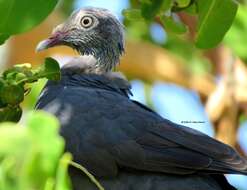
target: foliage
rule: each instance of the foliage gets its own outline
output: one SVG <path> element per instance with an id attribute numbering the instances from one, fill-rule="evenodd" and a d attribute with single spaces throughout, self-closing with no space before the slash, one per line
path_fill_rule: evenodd
<path id="1" fill-rule="evenodd" d="M 198 1 L 198 14 L 199 18 L 197 35 L 196 40 L 196 46 L 204 48 L 213 47 L 219 43 L 222 39 L 224 35 L 229 29 L 235 17 L 237 10 L 238 7 L 235 1 L 229 0 L 211 0 L 207 1 Z"/>
<path id="2" fill-rule="evenodd" d="M 71 186 L 68 174 L 68 166 L 70 165 L 82 171 L 95 185 L 100 190 L 105 190 L 94 177 L 82 166 L 72 161 L 72 156 L 68 153 L 64 153 L 64 139 L 58 134 L 59 122 L 55 117 L 47 113 L 40 111 L 36 111 L 29 114 L 27 121 L 25 126 L 12 123 L 0 123 L 0 130 L 0 189 L 9 190 L 29 190 L 33 189 L 38 190 L 70 190 Z"/>
<path id="3" fill-rule="evenodd" d="M 178 34 L 182 34 L 187 31 L 186 27 L 182 21 L 178 19 L 177 13 L 183 11 L 192 14 L 197 15 L 198 19 L 197 28 L 197 32 L 196 36 L 195 41 L 196 46 L 200 48 L 211 48 L 215 46 L 220 42 L 221 42 L 224 36 L 229 29 L 235 17 L 237 11 L 238 5 L 234 0 L 209 0 L 205 1 L 195 0 L 178 0 L 174 1 L 170 0 L 163 1 L 163 0 L 154 1 L 150 0 L 141 0 L 139 4 L 136 4 L 135 8 L 131 9 L 124 10 L 123 13 L 127 19 L 132 20 L 140 19 L 144 19 L 146 22 L 150 22 L 154 20 L 158 20 L 158 21 L 168 32 L 171 31 Z"/>
<path id="4" fill-rule="evenodd" d="M 247 34 L 246 36 L 247 28 L 247 16 L 246 11 L 247 13 L 247 7 L 242 5 L 241 5 L 238 10 L 237 14 L 232 26 L 226 36 L 225 41 L 227 45 L 233 49 L 234 53 L 244 60 L 247 61 L 247 53 L 246 55 L 247 49 L 247 45 L 246 47 L 247 41 Z"/>
<path id="5" fill-rule="evenodd" d="M 0 0 L 0 18 L 1 16 L 0 25 L 0 45 L 11 35 L 17 34 L 28 31 L 41 22 L 49 15 L 56 5 L 58 1 L 59 0 L 43 0 L 39 1 L 27 0 L 22 1 L 16 0 Z"/>
<path id="6" fill-rule="evenodd" d="M 31 113 L 27 119 L 26 125 L 22 126 L 12 123 L 2 123 L 0 126 L 0 140 L 1 138 L 0 147 L 0 189 L 9 190 L 29 190 L 33 189 L 40 190 L 70 190 L 70 185 L 67 173 L 68 165 L 71 160 L 71 155 L 67 153 L 63 154 L 64 148 L 64 140 L 58 135 L 59 123 L 55 117 L 39 111 Z"/>
<path id="7" fill-rule="evenodd" d="M 25 83 L 32 83 L 36 81 L 41 78 L 45 77 L 51 80 L 60 80 L 60 69 L 58 63 L 54 59 L 50 58 L 46 58 L 45 63 L 37 69 L 32 69 L 30 64 L 25 64 L 15 65 L 14 67 L 3 72 L 2 76 L 0 78 L 0 122 L 7 121 L 13 121 L 18 122 L 21 117 L 22 111 L 19 104 L 23 101 L 25 94 L 31 89 L 25 89 Z"/>
<path id="8" fill-rule="evenodd" d="M 38 69 L 32 70 L 30 64 L 25 64 L 15 65 L 14 67 L 3 72 L 3 74 L 0 78 L 0 122 L 5 121 L 13 121 L 18 122 L 22 114 L 22 110 L 19 105 L 23 100 L 25 95 L 28 91 L 28 89 L 25 89 L 25 84 L 34 82 L 41 78 L 45 77 L 52 80 L 59 80 L 60 76 L 59 65 L 55 60 L 51 58 L 47 58 L 42 66 Z M 23 1 L 11 0 L 8 1 L 4 0 L 0 0 L 0 14 L 1 18 L 0 23 L 0 46 L 8 38 L 12 35 L 17 34 L 28 31 L 37 25 L 45 19 L 50 13 L 57 4 L 57 0 L 37 1 L 27 0 Z"/>
<path id="9" fill-rule="evenodd" d="M 140 38 L 152 41 L 149 29 L 150 25 L 155 22 L 162 26 L 169 35 L 169 39 L 162 46 L 181 55 L 186 59 L 190 66 L 198 70 L 198 65 L 202 66 L 204 72 L 208 67 L 208 62 L 202 58 L 200 48 L 211 48 L 216 46 L 221 41 L 232 24 L 237 11 L 238 6 L 235 0 L 131 0 L 131 8 L 123 11 L 126 21 L 127 30 L 130 31 Z M 33 112 L 27 119 L 27 123 L 25 127 L 11 123 L 3 123 L 0 127 L 0 189 L 9 190 L 26 190 L 32 189 L 43 190 L 66 190 L 71 188 L 67 174 L 68 163 L 72 160 L 71 155 L 67 153 L 63 154 L 64 148 L 64 143 L 58 132 L 58 123 L 55 118 L 42 112 Z M 51 58 L 47 58 L 42 66 L 37 69 L 32 69 L 30 64 L 24 64 L 16 65 L 12 68 L 4 71 L 0 79 L 0 122 L 5 121 L 19 121 L 22 114 L 21 103 L 30 90 L 28 83 L 32 84 L 40 79 L 45 78 L 53 80 L 59 80 L 60 76 L 59 67 L 57 62 Z M 51 12 L 56 5 L 58 0 L 47 0 L 39 1 L 25 0 L 21 1 L 15 0 L 0 0 L 0 45 L 11 36 L 25 32 L 30 30 L 44 20 Z M 246 35 L 239 35 L 239 31 L 246 27 L 246 21 L 244 13 L 245 9 L 242 8 L 238 12 L 237 17 L 230 32 L 234 34 L 226 38 L 226 42 L 233 45 L 237 53 L 246 59 L 245 54 L 245 48 L 239 45 L 243 43 L 234 43 L 237 38 L 240 42 Z M 189 25 L 183 21 L 179 17 L 181 13 L 189 14 L 198 19 L 196 35 L 194 37 L 194 43 L 191 43 L 183 34 L 188 34 Z M 87 170 L 73 161 L 71 165 L 81 170 L 94 182 L 99 189 L 103 189 L 101 186 Z M 67 16 L 72 6 L 73 0 L 65 0 L 61 8 Z M 34 83 L 34 88 L 41 89 Z M 148 85 L 146 91 L 149 91 L 150 87 Z M 195 44 L 198 48 L 194 47 Z"/>

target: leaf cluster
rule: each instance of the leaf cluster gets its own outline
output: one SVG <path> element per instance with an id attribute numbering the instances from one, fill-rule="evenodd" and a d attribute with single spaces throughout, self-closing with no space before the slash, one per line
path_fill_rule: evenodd
<path id="1" fill-rule="evenodd" d="M 159 23 L 164 27 L 167 32 L 172 32 L 178 34 L 183 34 L 187 32 L 188 26 L 181 21 L 177 15 L 181 12 L 188 14 L 193 15 L 197 17 L 197 30 L 195 38 L 195 45 L 199 48 L 211 48 L 216 46 L 223 38 L 231 26 L 237 12 L 238 6 L 237 2 L 234 0 L 206 0 L 208 1 L 200 0 L 140 0 L 139 3 L 131 3 L 135 5 L 132 9 L 123 10 L 123 15 L 129 20 L 144 20 L 147 22 L 151 22 L 155 21 Z"/>
<path id="2" fill-rule="evenodd" d="M 39 78 L 46 78 L 52 80 L 60 80 L 60 70 L 59 65 L 56 60 L 50 58 L 46 58 L 44 63 L 40 67 L 36 69 L 32 69 L 31 64 L 26 63 L 24 64 L 15 65 L 14 67 L 7 70 L 3 72 L 2 76 L 0 76 L 0 122 L 7 121 L 12 121 L 16 122 L 20 119 L 22 114 L 22 110 L 20 104 L 24 99 L 24 97 L 27 93 L 31 89 L 25 88 L 25 84 L 30 83 L 36 82 Z"/>
<path id="3" fill-rule="evenodd" d="M 33 189 L 40 190 L 70 190 L 70 183 L 67 172 L 69 164 L 72 158 L 70 154 L 67 153 L 63 154 L 64 148 L 64 140 L 58 135 L 59 123 L 55 117 L 40 111 L 31 113 L 27 119 L 25 127 L 12 123 L 2 123 L 0 126 L 0 172 L 0 189 L 9 190 L 29 190 Z"/>

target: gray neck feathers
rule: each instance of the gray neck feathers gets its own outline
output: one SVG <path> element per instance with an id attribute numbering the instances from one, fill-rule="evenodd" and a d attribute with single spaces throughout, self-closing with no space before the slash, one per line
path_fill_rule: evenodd
<path id="1" fill-rule="evenodd" d="M 79 44 L 76 48 L 78 52 L 82 55 L 91 55 L 95 57 L 96 61 L 92 63 L 91 68 L 93 68 L 95 73 L 103 73 L 111 71 L 114 67 L 116 67 L 120 60 L 120 57 L 124 51 L 123 45 L 119 43 L 113 42 L 108 41 L 101 38 L 102 39 L 97 39 L 97 37 L 93 38 L 90 38 L 90 36 L 85 36 L 83 40 L 85 42 L 84 43 Z M 86 40 L 88 42 L 86 43 L 85 43 Z M 86 45 L 82 45 L 84 44 L 88 44 Z M 94 48 L 89 48 L 92 47 Z"/>
<path id="2" fill-rule="evenodd" d="M 62 67 L 62 74 L 70 75 L 77 74 L 88 74 L 92 73 L 95 74 L 102 74 L 110 72 L 111 71 L 105 71 L 106 70 L 103 64 L 99 63 L 99 60 L 96 59 L 95 56 L 91 55 L 83 55 L 85 56 L 76 57 L 71 60 Z M 102 71 L 103 69 L 104 71 Z"/>

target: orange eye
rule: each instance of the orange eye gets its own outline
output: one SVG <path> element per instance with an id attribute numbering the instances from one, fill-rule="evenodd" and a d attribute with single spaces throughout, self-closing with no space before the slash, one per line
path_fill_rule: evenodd
<path id="1" fill-rule="evenodd" d="M 92 26 L 93 24 L 93 18 L 88 16 L 84 16 L 83 18 L 82 16 L 81 22 L 81 26 L 85 28 L 88 28 Z"/>

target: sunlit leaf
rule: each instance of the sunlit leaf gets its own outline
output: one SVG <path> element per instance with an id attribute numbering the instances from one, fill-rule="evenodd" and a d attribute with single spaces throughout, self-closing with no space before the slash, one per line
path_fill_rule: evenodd
<path id="1" fill-rule="evenodd" d="M 31 69 L 31 64 L 27 63 L 23 63 L 25 64 L 17 64 L 15 65 L 11 68 L 4 71 L 2 75 L 3 75 L 3 78 L 9 82 L 10 82 L 11 79 L 12 81 L 13 82 L 19 83 L 17 82 L 22 81 L 28 78 L 29 76 L 30 78 L 33 74 L 31 70 L 32 68 Z"/>
<path id="2" fill-rule="evenodd" d="M 27 86 L 32 90 L 28 94 L 24 100 L 24 103 L 23 101 L 22 106 L 26 108 L 27 109 L 32 109 L 34 108 L 37 101 L 38 97 L 40 93 L 47 81 L 47 79 L 41 79 L 36 82 L 29 85 Z"/>
<path id="3" fill-rule="evenodd" d="M 59 134 L 58 129 L 59 123 L 55 117 L 47 113 L 39 111 L 35 111 L 28 115 L 25 127 L 23 127 L 13 123 L 4 123 L 0 124 L 0 156 L 1 160 L 0 165 L 0 188 L 6 190 L 19 189 L 54 190 L 55 185 L 59 184 L 59 190 L 69 190 L 70 188 L 69 180 L 67 172 L 68 165 L 71 160 L 71 156 L 66 153 L 63 157 L 62 155 L 64 150 L 64 141 Z M 62 157 L 62 161 L 60 163 L 59 160 Z M 59 174 L 59 177 L 56 175 Z"/>
<path id="4" fill-rule="evenodd" d="M 224 39 L 224 41 L 229 47 L 233 49 L 234 53 L 236 53 L 241 58 L 245 60 L 245 64 L 247 60 L 247 45 L 246 47 L 247 41 L 247 16 L 246 11 L 247 13 L 247 7 L 242 5 L 241 5 L 238 10 L 237 14 L 232 26 Z"/>
<path id="5" fill-rule="evenodd" d="M 19 153 L 21 153 L 20 147 L 22 146 L 27 148 L 28 139 L 27 138 L 26 131 L 25 127 L 24 129 L 17 125 L 13 123 L 1 123 L 0 126 L 0 140 L 1 138 L 0 147 L 0 156 L 3 155 L 13 154 L 14 156 L 14 152 Z"/>
<path id="6" fill-rule="evenodd" d="M 161 7 L 161 11 L 164 13 L 169 10 L 172 6 L 173 4 L 173 0 L 166 0 L 164 1 L 163 2 Z"/>
<path id="7" fill-rule="evenodd" d="M 205 1 L 197 1 L 198 3 L 199 19 L 198 29 L 196 39 L 196 43 L 197 47 L 204 48 L 210 48 L 216 46 L 223 38 L 225 34 L 231 26 L 236 14 L 238 6 L 236 2 L 231 0 L 209 0 Z"/>
<path id="8" fill-rule="evenodd" d="M 179 7 L 185 7 L 189 5 L 191 1 L 192 0 L 176 0 L 176 4 L 177 3 Z"/>
<path id="9" fill-rule="evenodd" d="M 186 11 L 184 12 L 191 14 L 196 14 L 198 12 L 197 7 L 198 6 L 194 3 L 183 10 Z"/>
<path id="10" fill-rule="evenodd" d="M 28 128 L 27 132 L 32 143 L 28 152 L 25 159 L 26 161 L 23 166 L 23 170 L 20 171 L 22 176 L 26 176 L 27 179 L 24 178 L 23 181 L 26 180 L 28 184 L 31 182 L 35 187 L 39 187 L 41 190 L 45 187 L 47 179 L 54 177 L 58 164 L 61 155 L 62 155 L 64 147 L 64 142 L 62 138 L 58 134 L 59 123 L 57 119 L 53 116 L 47 113 L 40 111 L 32 112 L 29 116 L 27 120 L 27 128 Z"/>
<path id="11" fill-rule="evenodd" d="M 69 164 L 72 160 L 72 158 L 71 154 L 67 153 L 65 153 L 61 159 L 60 158 L 59 164 L 56 175 L 56 181 L 57 181 L 56 185 L 55 190 L 69 190 L 70 184 L 68 173 L 68 170 Z"/>
<path id="12" fill-rule="evenodd" d="M 178 34 L 182 34 L 186 32 L 187 30 L 187 28 L 182 22 L 176 21 L 171 17 L 170 17 L 163 15 L 160 18 L 162 23 L 164 26 L 166 30 L 166 31 L 170 32 L 168 31 Z"/>
<path id="13" fill-rule="evenodd" d="M 58 132 L 59 127 L 59 123 L 57 119 L 49 114 L 41 111 L 37 112 L 34 112 L 30 114 L 28 121 L 27 119 L 27 124 L 31 133 L 31 134 L 36 135 L 38 136 L 34 138 L 46 139 L 53 138 Z"/>

